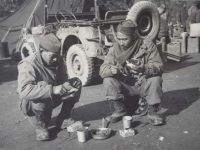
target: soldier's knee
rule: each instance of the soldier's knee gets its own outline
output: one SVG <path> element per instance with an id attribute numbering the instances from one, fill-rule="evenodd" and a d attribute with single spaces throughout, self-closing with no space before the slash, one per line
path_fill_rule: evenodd
<path id="1" fill-rule="evenodd" d="M 117 79 L 109 77 L 105 78 L 104 77 L 103 84 L 107 87 L 111 87 L 117 84 L 119 84 L 119 81 L 118 83 Z"/>
<path id="2" fill-rule="evenodd" d="M 148 78 L 149 82 L 154 85 L 162 85 L 162 81 L 163 81 L 161 77 L 159 76 L 154 77 Z"/>
<path id="3" fill-rule="evenodd" d="M 35 115 L 34 110 L 39 110 L 43 111 L 48 110 L 52 110 L 54 108 L 54 104 L 50 99 L 47 103 L 43 103 L 41 102 L 42 103 L 36 102 L 38 103 L 31 101 L 22 100 L 21 105 L 21 109 L 24 115 L 30 116 L 34 116 Z"/>

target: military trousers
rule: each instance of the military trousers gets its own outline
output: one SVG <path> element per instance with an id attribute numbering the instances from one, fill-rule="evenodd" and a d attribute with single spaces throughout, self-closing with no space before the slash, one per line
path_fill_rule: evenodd
<path id="1" fill-rule="evenodd" d="M 163 93 L 162 88 L 162 77 L 158 76 L 154 76 L 156 77 L 145 78 L 145 77 L 140 80 L 140 82 L 132 80 L 129 80 L 125 81 L 119 78 L 110 77 L 104 78 L 104 82 L 103 83 L 105 87 L 106 91 L 106 99 L 109 100 L 115 100 L 124 99 L 127 97 L 133 96 L 137 96 L 146 98 L 148 104 L 151 105 L 161 103 L 161 101 Z"/>
<path id="2" fill-rule="evenodd" d="M 80 97 L 82 85 L 81 81 L 77 78 L 70 78 L 69 81 L 73 87 L 78 89 L 78 90 L 75 95 L 64 100 L 62 100 L 60 96 L 52 96 L 52 98 L 41 100 L 29 101 L 25 100 L 21 100 L 21 109 L 24 115 L 25 113 L 26 117 L 27 115 L 30 122 L 34 127 L 35 125 L 36 120 L 35 117 L 35 110 L 39 110 L 44 112 L 45 114 L 46 120 L 48 123 L 51 119 L 53 109 L 59 106 L 61 104 L 66 102 L 64 101 L 69 101 L 74 104 L 70 104 L 71 108 L 67 108 L 71 110 L 74 106 L 76 102 L 78 102 Z"/>

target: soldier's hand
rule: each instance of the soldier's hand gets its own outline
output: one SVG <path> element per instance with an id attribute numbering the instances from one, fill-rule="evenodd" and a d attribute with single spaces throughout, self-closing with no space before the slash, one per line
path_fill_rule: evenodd
<path id="1" fill-rule="evenodd" d="M 119 70 L 117 66 L 112 66 L 111 68 L 111 72 L 114 76 L 115 75 L 119 73 Z"/>
<path id="2" fill-rule="evenodd" d="M 131 69 L 132 69 L 133 73 L 138 74 L 140 73 L 142 69 L 141 66 L 133 65 Z"/>
<path id="3" fill-rule="evenodd" d="M 68 81 L 64 83 L 63 86 L 67 91 L 71 90 L 73 88 L 71 84 L 70 85 L 70 81 L 69 83 Z"/>
<path id="4" fill-rule="evenodd" d="M 78 91 L 78 89 L 77 88 L 73 88 L 67 92 L 70 94 L 72 94 Z"/>
<path id="5" fill-rule="evenodd" d="M 56 95 L 60 95 L 61 96 L 67 93 L 67 90 L 62 86 L 64 85 L 57 85 L 59 86 L 54 86 L 53 89 L 53 94 Z"/>
<path id="6" fill-rule="evenodd" d="M 127 67 L 131 73 L 138 74 L 143 72 L 144 66 L 143 64 L 139 65 L 131 64 L 133 63 L 127 63 Z"/>

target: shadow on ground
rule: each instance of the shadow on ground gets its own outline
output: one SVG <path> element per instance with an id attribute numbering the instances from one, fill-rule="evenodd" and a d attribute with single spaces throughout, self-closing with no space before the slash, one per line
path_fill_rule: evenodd
<path id="1" fill-rule="evenodd" d="M 200 95 L 199 88 L 190 88 L 192 89 L 178 90 L 166 92 L 165 92 L 163 96 L 162 107 L 168 109 L 162 114 L 166 117 L 172 115 L 176 115 L 180 113 L 182 111 L 186 109 L 200 98 Z M 85 122 L 97 120 L 100 120 L 105 117 L 111 114 L 112 111 L 114 111 L 112 107 L 111 109 L 109 106 L 109 101 L 105 101 L 107 100 L 103 101 L 88 104 L 81 106 L 78 107 L 74 109 L 74 113 L 73 115 L 76 120 L 81 120 Z M 56 117 L 55 117 L 51 119 L 54 121 L 55 121 Z M 137 108 L 132 107 L 135 109 Z"/>
<path id="2" fill-rule="evenodd" d="M 177 115 L 182 111 L 186 109 L 194 103 L 200 98 L 200 95 L 199 88 L 190 88 L 192 89 L 177 90 L 166 92 L 164 94 L 163 98 L 162 107 L 167 109 L 168 110 L 163 113 L 163 116 L 165 117 L 173 115 Z M 109 101 L 105 100 L 106 101 L 102 101 L 88 104 L 75 108 L 73 116 L 75 120 L 82 120 L 85 124 L 86 122 L 85 126 L 89 126 L 92 124 L 87 124 L 88 121 L 92 121 L 99 120 L 99 123 L 102 118 L 103 118 L 111 114 L 112 109 L 110 109 L 109 105 Z M 61 130 L 55 128 L 55 126 L 56 116 L 52 118 L 49 127 L 52 126 L 54 127 L 49 130 L 50 132 L 51 137 L 50 141 L 51 141 L 56 139 L 58 134 Z M 142 124 L 140 121 L 136 121 L 133 127 L 136 127 Z M 70 138 L 70 134 L 69 137 L 71 140 L 76 137 L 74 137 Z M 114 136 L 116 133 L 113 132 L 113 135 L 110 136 Z M 147 124 L 142 125 L 146 127 Z M 88 140 L 93 138 L 91 136 Z"/>
<path id="3" fill-rule="evenodd" d="M 99 120 L 111 114 L 109 106 L 109 102 L 107 101 L 100 101 L 102 102 L 98 102 L 92 103 L 78 107 L 74 109 L 74 112 L 72 112 L 73 117 L 77 120 L 82 120 L 84 122 L 95 120 Z M 52 118 L 52 121 L 55 121 L 56 119 L 56 117 Z"/>
<path id="4" fill-rule="evenodd" d="M 163 115 L 167 117 L 168 116 L 172 115 L 176 115 L 180 113 L 182 111 L 186 109 L 191 105 L 198 100 L 199 100 L 200 96 L 199 88 L 192 88 L 190 89 L 178 90 L 166 92 L 163 97 L 162 107 L 167 109 L 167 110 Z"/>
<path id="5" fill-rule="evenodd" d="M 167 109 L 167 111 L 163 114 L 164 116 L 175 115 L 179 114 L 182 111 L 186 109 L 200 98 L 200 93 L 199 88 L 189 88 L 191 89 L 177 90 L 166 92 L 165 92 L 163 96 L 162 107 Z M 79 107 L 75 109 L 75 116 L 76 116 L 84 121 L 89 121 L 102 119 L 104 117 L 111 114 L 111 112 L 108 101 L 100 101 L 102 102 L 98 102 L 89 104 L 82 106 Z"/>
<path id="6" fill-rule="evenodd" d="M 200 63 L 200 62 L 192 62 L 188 61 L 176 62 L 168 60 L 168 61 L 165 65 L 165 73 L 168 73 L 178 70 L 188 67 L 195 65 Z M 190 58 L 186 59 L 189 60 L 189 59 Z"/>

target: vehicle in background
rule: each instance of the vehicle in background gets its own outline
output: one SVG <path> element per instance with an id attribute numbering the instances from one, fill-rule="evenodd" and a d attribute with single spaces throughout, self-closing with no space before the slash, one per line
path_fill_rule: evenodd
<path id="1" fill-rule="evenodd" d="M 44 26 L 40 26 L 34 27 L 30 29 L 24 28 L 23 31 L 23 37 L 20 44 L 19 42 L 17 47 L 20 47 L 21 55 L 22 59 L 32 54 L 39 49 L 40 42 L 38 37 L 42 34 L 52 32 L 61 40 L 62 45 L 60 53 L 66 61 L 67 71 L 70 78 L 77 77 L 81 79 L 83 85 L 89 85 L 92 81 L 94 77 L 98 74 L 98 70 L 104 59 L 109 49 L 117 39 L 115 34 L 117 25 L 121 22 L 128 19 L 136 21 L 138 25 L 137 32 L 138 36 L 144 39 L 154 40 L 158 34 L 160 21 L 159 18 L 159 14 L 156 6 L 152 3 L 148 1 L 143 1 L 135 3 L 131 8 L 126 7 L 125 10 L 116 10 L 112 4 L 111 8 L 111 1 L 101 0 L 79 0 L 83 3 L 81 8 L 77 7 L 73 9 L 79 9 L 78 13 L 73 13 L 73 10 L 62 9 L 58 11 L 53 15 L 46 15 L 47 22 Z M 46 5 L 47 9 L 50 6 Z M 121 5 L 119 3 L 116 7 Z"/>

